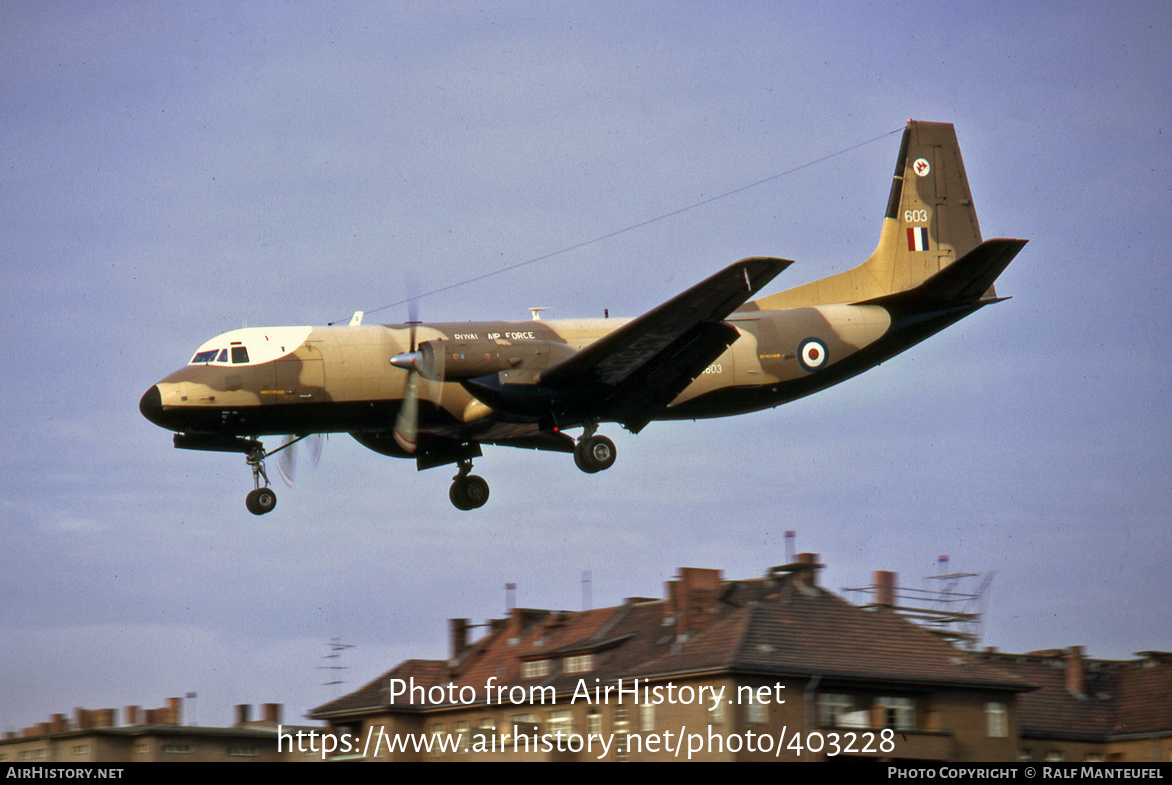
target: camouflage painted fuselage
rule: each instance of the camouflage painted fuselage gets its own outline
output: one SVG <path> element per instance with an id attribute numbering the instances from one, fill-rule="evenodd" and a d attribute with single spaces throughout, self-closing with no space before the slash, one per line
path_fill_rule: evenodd
<path id="1" fill-rule="evenodd" d="M 215 439 L 345 431 L 376 451 L 409 458 L 390 438 L 407 391 L 409 372 L 389 360 L 424 346 L 441 358 L 417 378 L 419 441 L 466 446 L 487 443 L 570 451 L 563 429 L 615 421 L 636 432 L 653 420 L 720 417 L 768 408 L 808 395 L 869 369 L 997 299 L 992 283 L 1026 241 L 982 240 L 955 135 L 951 125 L 910 122 L 902 142 L 879 243 L 871 257 L 854 269 L 779 293 L 748 300 L 790 263 L 770 258 L 744 259 L 638 319 L 546 320 L 417 325 L 384 325 L 320 327 L 248 328 L 227 333 L 202 345 L 189 364 L 150 387 L 139 406 L 150 421 L 221 450 Z M 454 461 L 467 454 L 456 449 L 441 460 Z"/>

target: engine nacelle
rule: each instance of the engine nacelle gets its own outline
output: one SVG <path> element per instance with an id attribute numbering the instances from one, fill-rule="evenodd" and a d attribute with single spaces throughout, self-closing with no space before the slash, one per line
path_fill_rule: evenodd
<path id="1" fill-rule="evenodd" d="M 418 348 L 421 355 L 419 369 L 421 376 L 436 381 L 459 381 L 510 370 L 540 371 L 575 353 L 575 349 L 563 343 L 538 340 L 528 340 L 515 343 L 493 340 L 434 340 L 421 343 Z"/>

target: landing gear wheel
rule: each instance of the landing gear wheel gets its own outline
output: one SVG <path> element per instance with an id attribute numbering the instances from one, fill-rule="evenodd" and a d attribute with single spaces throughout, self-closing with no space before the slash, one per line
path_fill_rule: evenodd
<path id="1" fill-rule="evenodd" d="M 272 511 L 275 507 L 277 500 L 276 493 L 270 488 L 266 487 L 256 489 L 250 492 L 246 498 L 246 506 L 249 512 L 255 515 L 262 515 Z"/>
<path id="2" fill-rule="evenodd" d="M 575 462 L 579 469 L 586 473 L 596 473 L 609 468 L 613 465 L 617 457 L 614 443 L 608 438 L 604 436 L 592 436 L 588 438 L 580 439 L 575 447 L 574 454 Z"/>
<path id="3" fill-rule="evenodd" d="M 479 476 L 473 475 L 457 476 L 451 486 L 449 494 L 452 504 L 460 510 L 467 511 L 481 507 L 487 502 L 489 495 L 489 487 L 487 482 Z"/>

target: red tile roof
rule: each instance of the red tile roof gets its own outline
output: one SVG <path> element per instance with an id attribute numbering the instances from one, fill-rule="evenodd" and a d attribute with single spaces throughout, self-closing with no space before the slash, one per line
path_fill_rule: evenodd
<path id="1" fill-rule="evenodd" d="M 408 660 L 355 692 L 315 709 L 309 716 L 319 719 L 389 709 L 389 679 L 414 677 L 417 685 L 452 684 L 473 687 L 483 699 L 485 685 L 495 676 L 494 685 L 553 687 L 558 695 L 571 692 L 583 676 L 604 683 L 633 678 L 667 678 L 716 672 L 801 677 L 820 676 L 824 683 L 853 682 L 881 686 L 969 688 L 1015 692 L 1030 689 L 1023 679 L 954 647 L 888 609 L 866 609 L 855 606 L 793 574 L 776 574 L 760 579 L 721 583 L 719 590 L 696 595 L 711 612 L 689 613 L 685 623 L 701 629 L 680 636 L 670 600 L 631 601 L 621 606 L 581 612 L 554 612 L 517 609 L 453 661 Z M 566 673 L 565 657 L 589 652 L 594 659 L 589 673 Z M 549 659 L 549 675 L 533 678 L 522 677 L 523 663 Z M 394 710 L 421 710 L 435 705 L 404 704 L 400 695 Z"/>
<path id="2" fill-rule="evenodd" d="M 1141 660 L 1125 661 L 1083 659 L 1084 685 L 1081 693 L 1070 689 L 1067 684 L 1070 652 L 1045 652 L 1030 654 L 989 653 L 982 655 L 990 664 L 1017 675 L 1039 689 L 1019 697 L 1019 722 L 1023 738 L 1055 738 L 1105 741 L 1114 738 L 1172 732 L 1172 655 L 1155 652 Z"/>

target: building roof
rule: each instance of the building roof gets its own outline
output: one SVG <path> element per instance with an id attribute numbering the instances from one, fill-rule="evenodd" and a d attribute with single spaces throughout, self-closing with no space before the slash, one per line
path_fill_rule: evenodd
<path id="1" fill-rule="evenodd" d="M 1019 721 L 1023 738 L 1043 738 L 1103 741 L 1131 736 L 1166 735 L 1172 733 L 1172 654 L 1161 652 L 1142 652 L 1142 659 L 1123 661 L 1091 659 L 1084 657 L 1080 646 L 1063 650 L 1050 650 L 1021 654 L 990 652 L 981 655 L 990 664 L 1017 675 L 1038 689 L 1019 697 Z"/>
<path id="2" fill-rule="evenodd" d="M 316 719 L 387 711 L 390 706 L 390 679 L 402 679 L 421 687 L 451 684 L 474 689 L 478 700 L 483 701 L 487 682 L 506 687 L 552 687 L 558 695 L 572 692 L 582 677 L 600 685 L 634 677 L 660 680 L 720 673 L 780 677 L 819 677 L 822 684 L 855 683 L 909 690 L 942 687 L 1014 692 L 1031 689 L 1025 680 L 973 655 L 957 649 L 885 607 L 859 608 L 817 586 L 814 559 L 776 569 L 759 580 L 722 581 L 718 571 L 684 568 L 663 600 L 631 600 L 622 606 L 579 612 L 515 609 L 507 619 L 492 621 L 490 632 L 448 660 L 407 660 L 358 690 L 315 709 L 309 716 Z M 400 694 L 392 710 L 409 712 L 436 708 L 447 704 L 413 701 Z M 589 672 L 568 672 L 569 656 L 591 654 Z M 522 675 L 526 663 L 548 662 L 548 673 L 533 677 Z"/>
<path id="3" fill-rule="evenodd" d="M 861 682 L 911 686 L 943 685 L 1018 691 L 1029 688 L 1023 681 L 953 646 L 886 607 L 858 607 L 819 587 L 786 581 L 775 594 L 751 602 L 729 613 L 716 626 L 680 647 L 679 654 L 670 654 L 647 664 L 644 671 L 669 673 L 718 668 L 739 672 L 821 677 L 823 681 Z"/>

